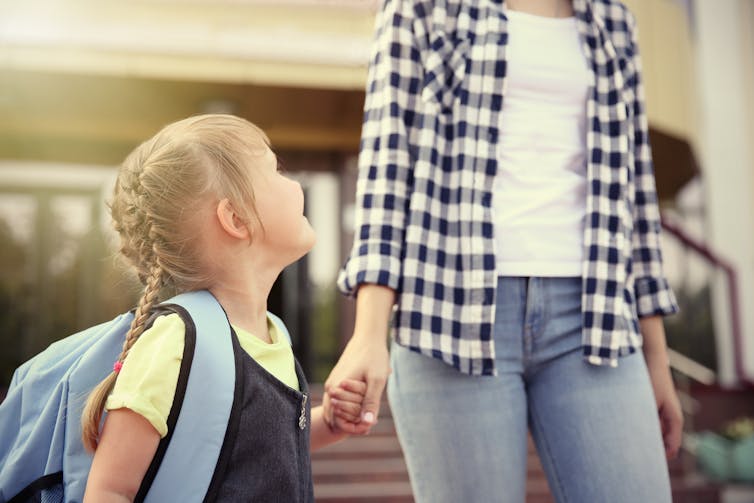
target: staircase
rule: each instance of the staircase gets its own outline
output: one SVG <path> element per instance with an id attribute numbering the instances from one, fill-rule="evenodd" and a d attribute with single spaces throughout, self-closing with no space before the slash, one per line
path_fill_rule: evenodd
<path id="1" fill-rule="evenodd" d="M 312 458 L 315 498 L 318 503 L 403 503 L 414 502 L 406 467 L 387 401 L 383 400 L 378 423 L 369 435 L 352 437 L 313 453 Z M 673 492 L 673 502 L 678 503 L 717 503 L 721 501 L 721 487 L 707 480 L 696 471 L 692 457 L 684 451 L 678 458 L 669 463 Z M 527 462 L 528 470 L 526 503 L 554 503 L 554 498 L 550 494 L 548 483 L 530 437 Z M 321 403 L 322 390 L 321 386 L 312 385 L 312 400 L 315 405 Z"/>

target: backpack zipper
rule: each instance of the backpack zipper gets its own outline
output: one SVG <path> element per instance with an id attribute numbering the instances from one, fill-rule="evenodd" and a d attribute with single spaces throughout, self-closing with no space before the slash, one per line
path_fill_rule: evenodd
<path id="1" fill-rule="evenodd" d="M 298 424 L 300 429 L 302 430 L 306 428 L 306 405 L 308 397 L 307 394 L 303 394 L 303 396 L 301 408 L 301 413 L 299 417 Z"/>

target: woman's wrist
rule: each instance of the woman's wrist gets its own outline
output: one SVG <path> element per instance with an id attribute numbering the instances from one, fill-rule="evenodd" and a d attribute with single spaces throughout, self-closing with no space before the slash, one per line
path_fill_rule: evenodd
<path id="1" fill-rule="evenodd" d="M 366 343 L 373 342 L 383 344 L 389 333 L 389 324 L 396 295 L 394 290 L 384 286 L 373 284 L 363 284 L 358 288 L 356 303 L 356 317 L 354 325 L 353 337 Z"/>
<path id="2" fill-rule="evenodd" d="M 669 360 L 666 340 L 663 322 L 661 316 L 652 316 L 639 319 L 640 327 L 643 339 L 643 344 L 642 348 L 644 356 L 648 366 L 661 366 L 665 367 L 669 366 Z"/>
<path id="3" fill-rule="evenodd" d="M 648 349 L 644 348 L 643 352 L 644 358 L 648 368 L 668 368 L 669 370 L 670 365 L 670 361 L 666 351 L 664 351 L 657 349 Z"/>

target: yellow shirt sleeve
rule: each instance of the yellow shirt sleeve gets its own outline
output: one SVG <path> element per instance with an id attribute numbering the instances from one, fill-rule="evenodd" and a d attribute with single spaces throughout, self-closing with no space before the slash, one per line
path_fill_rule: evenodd
<path id="1" fill-rule="evenodd" d="M 152 327 L 141 334 L 134 344 L 124 362 L 113 390 L 106 402 L 105 410 L 127 408 L 139 414 L 149 421 L 163 438 L 167 433 L 167 419 L 172 405 L 184 349 L 185 326 L 178 313 L 157 317 Z"/>

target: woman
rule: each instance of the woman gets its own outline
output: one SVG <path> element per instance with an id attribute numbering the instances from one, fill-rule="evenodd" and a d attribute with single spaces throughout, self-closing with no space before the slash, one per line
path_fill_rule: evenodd
<path id="1" fill-rule="evenodd" d="M 612 0 L 553 0 L 462 1 L 388 0 L 380 12 L 366 100 L 357 189 L 356 236 L 351 254 L 338 280 L 342 291 L 358 296 L 354 334 L 325 386 L 348 377 L 368 382 L 364 410 L 374 415 L 390 368 L 389 398 L 417 501 L 525 501 L 527 426 L 531 433 L 557 501 L 596 502 L 671 501 L 665 456 L 674 457 L 680 445 L 682 417 L 669 370 L 661 316 L 677 311 L 676 301 L 662 273 L 659 220 L 634 19 L 624 6 Z M 390 361 L 384 344 L 394 303 Z"/>

